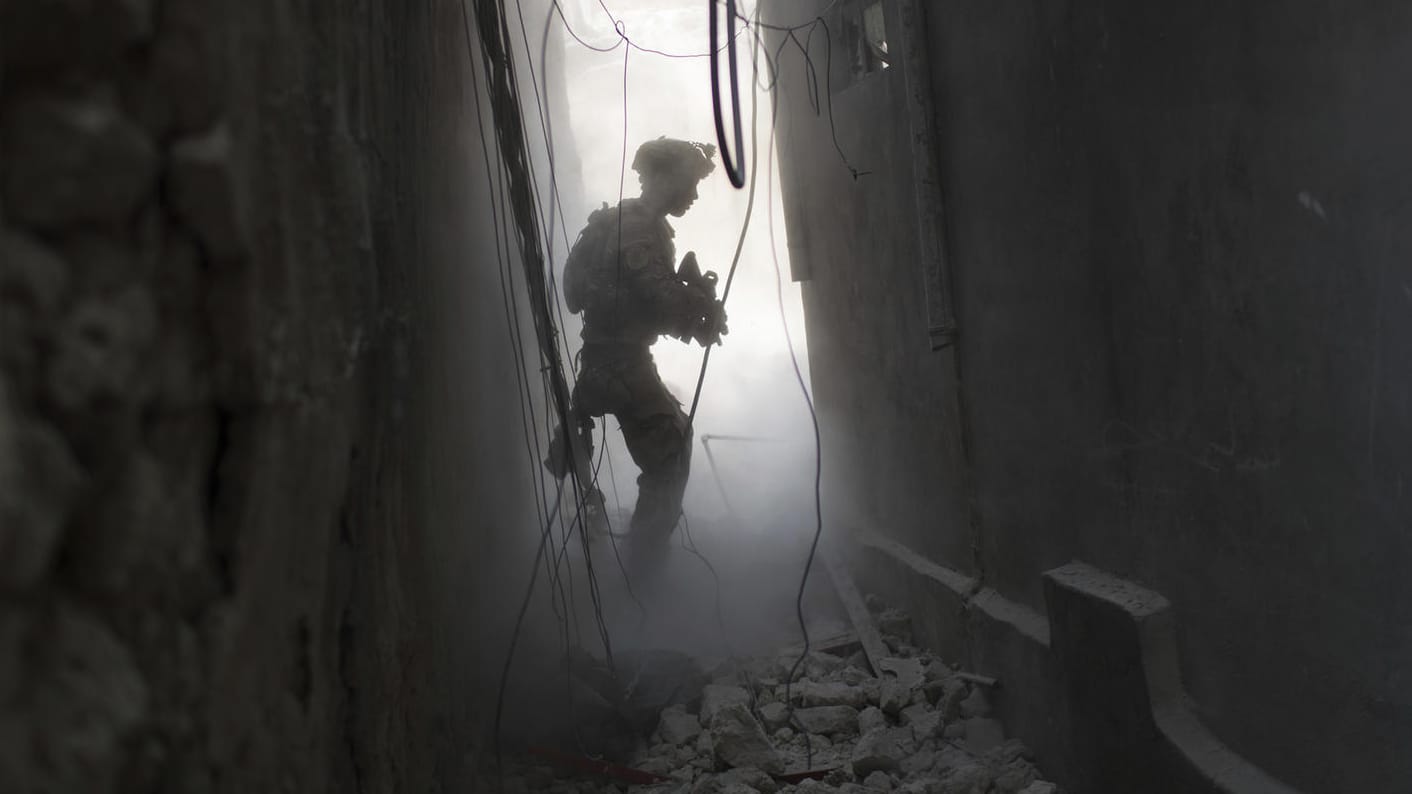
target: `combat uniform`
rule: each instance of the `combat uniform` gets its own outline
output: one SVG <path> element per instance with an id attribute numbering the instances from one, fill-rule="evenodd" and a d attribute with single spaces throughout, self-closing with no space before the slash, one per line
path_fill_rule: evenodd
<path id="1" fill-rule="evenodd" d="M 626 199 L 618 207 L 599 210 L 589 224 L 603 224 L 604 242 L 585 273 L 581 366 L 572 399 L 575 414 L 580 420 L 612 414 L 620 424 L 630 455 L 640 469 L 638 501 L 631 522 L 630 540 L 641 550 L 665 547 L 678 518 L 689 471 L 691 442 L 686 413 L 659 377 L 649 347 L 663 333 L 689 339 L 712 313 L 714 300 L 683 282 L 675 270 L 674 231 L 665 218 L 650 211 L 640 199 Z"/>

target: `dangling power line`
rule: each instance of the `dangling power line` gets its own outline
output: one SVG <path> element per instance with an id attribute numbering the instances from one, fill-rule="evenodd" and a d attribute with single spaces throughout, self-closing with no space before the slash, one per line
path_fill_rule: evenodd
<path id="1" fill-rule="evenodd" d="M 726 137 L 720 88 L 719 57 L 719 16 L 718 12 L 719 0 L 709 0 L 709 44 L 712 100 L 714 123 L 723 162 L 728 177 L 732 185 L 738 189 L 745 187 L 746 165 L 744 157 L 743 137 L 739 91 L 735 25 L 737 16 L 736 0 L 725 0 L 728 32 L 727 51 L 736 159 L 733 161 Z"/>

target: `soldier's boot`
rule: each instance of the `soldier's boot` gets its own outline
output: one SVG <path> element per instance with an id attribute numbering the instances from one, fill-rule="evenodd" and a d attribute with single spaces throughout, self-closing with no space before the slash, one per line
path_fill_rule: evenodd
<path id="1" fill-rule="evenodd" d="M 543 464 L 555 478 L 561 480 L 569 474 L 575 462 L 568 443 L 568 436 L 563 425 L 558 424 L 551 440 L 546 458 L 543 460 Z M 584 460 L 592 460 L 592 439 L 593 421 L 589 419 L 577 429 L 575 443 Z"/>

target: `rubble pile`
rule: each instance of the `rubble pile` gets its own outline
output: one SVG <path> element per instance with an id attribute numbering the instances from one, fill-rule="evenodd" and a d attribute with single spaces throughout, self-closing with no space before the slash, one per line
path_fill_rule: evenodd
<path id="1" fill-rule="evenodd" d="M 696 708 L 676 704 L 662 711 L 655 729 L 624 766 L 665 779 L 649 785 L 555 778 L 543 770 L 511 782 L 506 790 L 669 792 L 673 794 L 780 794 L 791 792 L 904 792 L 908 794 L 1057 794 L 1058 786 L 1043 780 L 1024 744 L 1006 737 L 1002 724 L 992 716 L 987 687 L 909 643 L 905 617 L 890 610 L 878 617 L 892 657 L 878 661 L 879 675 L 873 675 L 864 652 L 810 652 L 790 685 L 785 684 L 798 655 L 728 661 L 713 671 Z M 815 772 L 808 780 L 797 773 Z"/>

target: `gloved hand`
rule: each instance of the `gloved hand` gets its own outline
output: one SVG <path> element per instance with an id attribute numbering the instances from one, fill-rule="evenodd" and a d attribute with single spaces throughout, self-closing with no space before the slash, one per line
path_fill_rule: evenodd
<path id="1" fill-rule="evenodd" d="M 708 313 L 700 319 L 692 335 L 695 340 L 703 347 L 722 343 L 722 337 L 728 334 L 727 317 L 723 303 L 719 300 L 714 300 L 711 305 Z"/>

